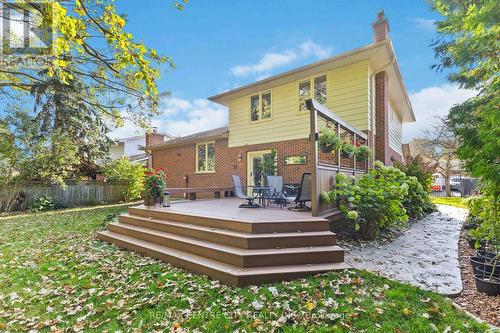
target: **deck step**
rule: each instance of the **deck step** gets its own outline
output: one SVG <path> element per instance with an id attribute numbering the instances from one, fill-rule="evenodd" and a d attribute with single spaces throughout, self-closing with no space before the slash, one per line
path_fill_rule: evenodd
<path id="1" fill-rule="evenodd" d="M 320 231 L 329 231 L 329 221 L 323 218 L 310 218 L 306 220 L 288 220 L 284 219 L 279 221 L 275 219 L 267 220 L 250 220 L 231 218 L 224 216 L 218 216 L 212 212 L 208 212 L 203 215 L 187 212 L 172 211 L 164 208 L 148 208 L 141 206 L 137 207 L 130 207 L 128 211 L 130 215 L 139 216 L 152 219 L 172 221 L 196 225 L 249 233 L 299 232 Z"/>
<path id="2" fill-rule="evenodd" d="M 124 223 L 111 223 L 107 226 L 109 231 L 147 241 L 185 252 L 220 261 L 234 266 L 243 267 L 260 267 L 280 265 L 293 265 L 313 263 L 329 263 L 342 262 L 344 258 L 344 250 L 335 245 L 319 246 L 275 248 L 259 249 L 243 249 L 217 243 L 207 240 L 202 240 L 194 238 Z"/>
<path id="3" fill-rule="evenodd" d="M 154 219 L 127 214 L 119 216 L 120 223 L 128 224 L 175 234 L 235 247 L 246 249 L 260 249 L 276 247 L 295 247 L 336 245 L 336 235 L 328 231 L 293 232 L 269 233 L 253 234 L 236 231 L 179 222 Z"/>
<path id="4" fill-rule="evenodd" d="M 111 231 L 98 232 L 99 239 L 110 242 L 122 248 L 128 249 L 162 260 L 171 264 L 200 274 L 204 274 L 224 282 L 231 285 L 246 285 L 279 280 L 285 280 L 337 270 L 342 270 L 350 267 L 344 263 L 331 263 L 296 265 L 283 265 L 266 267 L 246 268 L 238 267 L 175 249 L 148 241 L 143 240 L 121 234 Z"/>

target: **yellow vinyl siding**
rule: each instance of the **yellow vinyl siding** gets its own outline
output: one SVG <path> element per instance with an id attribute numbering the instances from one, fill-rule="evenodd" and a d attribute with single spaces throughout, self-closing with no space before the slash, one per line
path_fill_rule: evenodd
<path id="1" fill-rule="evenodd" d="M 402 155 L 402 123 L 396 111 L 393 107 L 393 104 L 389 102 L 388 128 L 389 138 L 389 147 L 395 151 Z"/>
<path id="2" fill-rule="evenodd" d="M 368 62 L 360 62 L 325 72 L 320 72 L 311 77 L 305 77 L 299 80 L 271 88 L 272 100 L 272 118 L 267 121 L 251 122 L 250 117 L 250 98 L 253 94 L 237 98 L 229 102 L 229 147 L 296 139 L 309 137 L 309 112 L 299 112 L 298 83 L 304 80 L 327 74 L 327 107 L 352 125 L 361 130 L 368 129 L 368 105 L 369 101 L 368 88 Z"/>

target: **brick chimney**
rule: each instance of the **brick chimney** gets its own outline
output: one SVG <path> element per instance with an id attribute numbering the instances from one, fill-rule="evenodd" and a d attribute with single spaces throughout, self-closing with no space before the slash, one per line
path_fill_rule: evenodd
<path id="1" fill-rule="evenodd" d="M 384 40 L 389 38 L 389 31 L 390 31 L 388 22 L 387 18 L 386 18 L 383 10 L 379 10 L 377 14 L 377 21 L 372 24 L 373 29 L 374 33 L 374 43 Z"/>
<path id="2" fill-rule="evenodd" d="M 151 133 L 146 133 L 146 137 L 145 140 L 146 146 L 149 145 L 157 144 L 165 141 L 165 136 L 161 134 L 158 134 L 157 128 L 155 127 L 153 127 Z"/>

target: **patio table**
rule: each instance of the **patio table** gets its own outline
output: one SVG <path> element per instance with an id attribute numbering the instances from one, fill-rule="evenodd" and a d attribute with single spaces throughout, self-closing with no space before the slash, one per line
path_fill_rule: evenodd
<path id="1" fill-rule="evenodd" d="M 271 186 L 265 185 L 261 186 L 253 186 L 252 189 L 252 193 L 257 193 L 256 198 L 258 198 L 259 202 L 260 205 L 261 203 L 264 209 L 265 207 L 265 197 L 266 191 L 268 191 L 270 187 Z"/>

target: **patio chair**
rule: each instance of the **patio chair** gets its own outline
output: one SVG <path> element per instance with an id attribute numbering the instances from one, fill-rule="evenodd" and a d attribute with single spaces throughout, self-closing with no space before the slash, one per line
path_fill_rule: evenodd
<path id="1" fill-rule="evenodd" d="M 268 202 L 273 202 L 280 205 L 280 209 L 281 208 L 288 203 L 285 198 L 286 194 L 290 195 L 293 193 L 295 188 L 292 186 L 283 184 L 283 177 L 281 176 L 267 175 L 266 177 L 269 188 L 265 198 Z"/>
<path id="2" fill-rule="evenodd" d="M 236 175 L 232 175 L 233 184 L 234 188 L 234 192 L 235 196 L 239 198 L 247 201 L 247 202 L 240 205 L 239 207 L 242 208 L 258 208 L 261 206 L 253 201 L 257 198 L 253 196 L 249 196 L 244 193 L 241 183 L 240 177 Z"/>
<path id="3" fill-rule="evenodd" d="M 300 211 L 309 211 L 312 209 L 306 205 L 306 202 L 311 201 L 312 197 L 311 188 L 311 184 L 312 178 L 311 173 L 304 173 L 302 176 L 301 185 L 296 195 L 297 196 L 284 196 L 285 200 L 292 201 L 296 202 L 296 206 L 288 208 L 289 210 Z"/>

